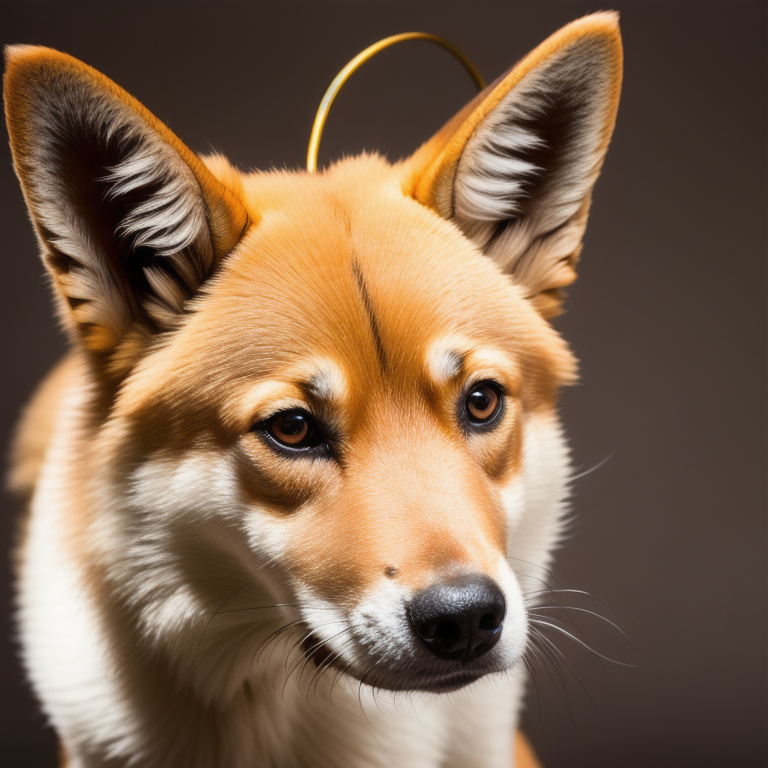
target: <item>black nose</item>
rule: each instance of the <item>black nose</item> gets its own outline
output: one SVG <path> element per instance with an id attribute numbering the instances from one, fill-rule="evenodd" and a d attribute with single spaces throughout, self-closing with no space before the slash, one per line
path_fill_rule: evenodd
<path id="1" fill-rule="evenodd" d="M 408 606 L 408 613 L 416 633 L 430 651 L 440 658 L 459 660 L 465 664 L 488 652 L 500 639 L 506 608 L 503 593 L 493 580 L 485 576 L 462 576 L 443 581 L 417 593 Z"/>

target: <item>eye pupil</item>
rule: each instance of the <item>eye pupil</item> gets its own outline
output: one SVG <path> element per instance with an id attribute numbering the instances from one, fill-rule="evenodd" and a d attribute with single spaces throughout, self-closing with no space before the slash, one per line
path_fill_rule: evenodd
<path id="1" fill-rule="evenodd" d="M 306 418 L 301 414 L 293 414 L 281 417 L 278 421 L 281 432 L 287 435 L 296 435 L 306 430 L 307 426 Z"/>
<path id="2" fill-rule="evenodd" d="M 488 390 L 484 389 L 479 389 L 472 392 L 470 396 L 470 406 L 475 414 L 480 415 L 489 409 L 492 405 L 492 397 Z"/>
<path id="3" fill-rule="evenodd" d="M 473 388 L 466 397 L 466 408 L 467 414 L 471 422 L 475 424 L 486 424 L 498 415 L 501 403 L 501 398 L 498 392 L 488 384 L 480 384 Z"/>

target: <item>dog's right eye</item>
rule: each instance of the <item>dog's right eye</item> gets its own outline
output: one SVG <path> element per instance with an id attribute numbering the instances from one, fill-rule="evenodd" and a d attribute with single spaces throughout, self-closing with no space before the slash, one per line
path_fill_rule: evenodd
<path id="1" fill-rule="evenodd" d="M 308 412 L 302 409 L 293 409 L 282 411 L 255 425 L 254 430 L 263 437 L 270 447 L 293 454 L 304 454 L 309 453 L 323 455 L 330 455 L 330 447 L 322 430 L 313 416 Z"/>

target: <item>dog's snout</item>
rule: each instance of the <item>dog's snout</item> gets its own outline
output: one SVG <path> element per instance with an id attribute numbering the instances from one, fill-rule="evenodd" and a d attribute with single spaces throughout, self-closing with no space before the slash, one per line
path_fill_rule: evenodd
<path id="1" fill-rule="evenodd" d="M 460 661 L 465 664 L 488 652 L 499 640 L 506 611 L 506 604 L 504 596 L 497 584 L 487 576 L 462 576 L 438 583 L 417 593 L 408 606 L 408 613 L 415 632 L 428 649 L 438 657 Z"/>

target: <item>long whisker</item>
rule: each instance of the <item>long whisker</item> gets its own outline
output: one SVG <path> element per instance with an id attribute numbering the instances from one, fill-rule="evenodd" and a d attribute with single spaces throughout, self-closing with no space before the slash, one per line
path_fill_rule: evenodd
<path id="1" fill-rule="evenodd" d="M 542 720 L 541 691 L 532 665 L 528 657 L 527 651 L 522 660 L 528 671 L 527 679 L 530 679 L 533 684 L 535 691 L 535 700 L 537 705 L 536 710 L 536 719 L 534 724 L 534 728 L 537 732 L 540 727 Z M 530 644 L 527 650 L 533 650 L 532 644 L 531 646 Z M 507 673 L 507 680 L 511 679 L 509 673 Z"/>
<path id="2" fill-rule="evenodd" d="M 299 683 L 308 662 L 311 660 L 311 655 L 314 650 L 318 649 L 324 645 L 326 641 L 320 640 L 306 650 L 302 649 L 292 667 L 288 670 L 288 664 L 291 653 L 300 649 L 304 642 L 314 635 L 314 630 L 309 629 L 292 645 L 291 652 L 286 657 L 285 664 L 286 676 L 283 687 L 283 694 L 289 680 L 299 667 L 303 667 L 299 675 Z M 335 624 L 343 623 L 343 620 L 328 622 L 322 626 L 325 627 Z"/>
<path id="3" fill-rule="evenodd" d="M 358 688 L 358 700 L 361 710 L 370 726 L 370 724 L 365 709 L 362 698 L 362 692 L 363 686 L 366 682 L 366 680 L 377 665 L 381 662 L 381 658 L 369 666 L 365 673 L 360 678 Z M 372 687 L 372 691 L 375 693 L 375 688 Z M 376 703 L 375 694 L 373 697 L 375 703 Z"/>
<path id="4" fill-rule="evenodd" d="M 251 667 L 256 662 L 257 656 L 265 650 L 270 644 L 274 644 L 276 642 L 280 635 L 299 625 L 303 624 L 303 620 L 299 619 L 279 627 L 264 639 L 255 650 L 251 659 Z"/>
<path id="5" fill-rule="evenodd" d="M 226 598 L 221 604 L 217 610 L 212 613 L 204 627 L 198 640 L 198 651 L 203 638 L 215 616 L 221 611 L 227 603 L 260 577 L 259 575 L 255 576 L 244 584 L 233 593 Z"/>
<path id="6" fill-rule="evenodd" d="M 572 640 L 596 656 L 608 662 L 621 666 L 629 668 L 636 668 L 637 665 L 619 661 L 600 653 L 579 638 L 562 627 L 550 621 L 546 621 L 539 617 L 531 617 L 532 624 L 549 627 L 559 632 Z"/>
<path id="7" fill-rule="evenodd" d="M 245 589 L 256 581 L 261 578 L 261 574 L 257 574 L 228 596 L 209 617 L 198 639 L 197 645 L 199 649 L 201 643 L 212 622 L 218 614 L 231 612 L 223 610 L 226 605 Z M 257 570 L 261 571 L 267 567 L 271 567 L 278 559 L 274 557 L 259 566 Z M 298 607 L 287 604 L 283 606 L 278 604 L 274 606 L 258 606 L 259 609 L 273 607 Z M 241 609 L 232 609 L 235 611 Z"/>
<path id="8" fill-rule="evenodd" d="M 343 658 L 344 651 L 353 643 L 353 639 L 349 638 L 338 650 L 332 652 L 329 656 L 318 668 L 309 684 L 313 691 L 313 695 L 317 698 L 317 687 L 325 673 L 334 666 L 338 659 Z M 352 631 L 348 628 L 329 639 L 326 643 L 347 632 Z M 332 682 L 329 692 L 329 702 L 333 686 Z"/>
<path id="9" fill-rule="evenodd" d="M 214 615 L 218 615 L 238 612 L 253 611 L 268 609 L 283 608 L 300 608 L 299 604 L 281 603 L 283 604 L 276 604 L 233 609 L 221 610 L 217 611 Z M 313 607 L 313 610 L 334 610 L 331 608 Z"/>
<path id="10" fill-rule="evenodd" d="M 629 636 L 615 623 L 606 617 L 594 611 L 575 606 L 559 605 L 554 606 L 542 605 L 536 605 L 535 610 L 542 610 L 573 611 L 588 614 L 608 624 L 623 636 L 634 650 L 636 650 Z M 548 618 L 544 616 L 538 616 L 534 613 L 529 613 L 529 615 L 539 618 Z"/>
<path id="11" fill-rule="evenodd" d="M 571 697 L 566 681 L 565 677 L 560 667 L 560 663 L 564 663 L 571 673 L 578 679 L 574 672 L 560 652 L 554 644 L 532 625 L 532 636 L 537 638 L 540 642 L 539 651 L 550 664 L 544 666 L 548 671 L 551 679 L 555 682 L 552 672 L 556 675 L 563 692 L 567 709 L 571 722 L 578 734 L 579 730 L 574 714 Z"/>
<path id="12" fill-rule="evenodd" d="M 551 595 L 559 601 L 559 595 L 574 595 L 587 598 L 607 608 L 618 615 L 618 612 L 608 603 L 583 590 L 563 588 L 547 588 L 525 595 L 526 601 L 530 598 L 539 597 L 545 595 Z"/>
<path id="13" fill-rule="evenodd" d="M 315 651 L 325 647 L 335 639 L 351 631 L 348 627 L 344 627 L 341 631 L 326 639 L 320 640 L 306 650 L 305 659 L 308 662 L 312 661 L 312 657 Z M 331 622 L 325 626 L 332 624 L 345 623 L 340 620 L 335 622 Z M 305 665 L 299 677 L 299 683 L 304 671 L 308 665 Z M 310 688 L 315 679 L 314 675 L 309 684 Z"/>
<path id="14" fill-rule="evenodd" d="M 588 690 L 574 670 L 561 650 L 547 636 L 540 632 L 539 639 L 551 649 L 553 659 L 559 659 L 559 663 L 563 663 L 577 682 L 584 693 L 593 705 L 597 705 Z"/>

